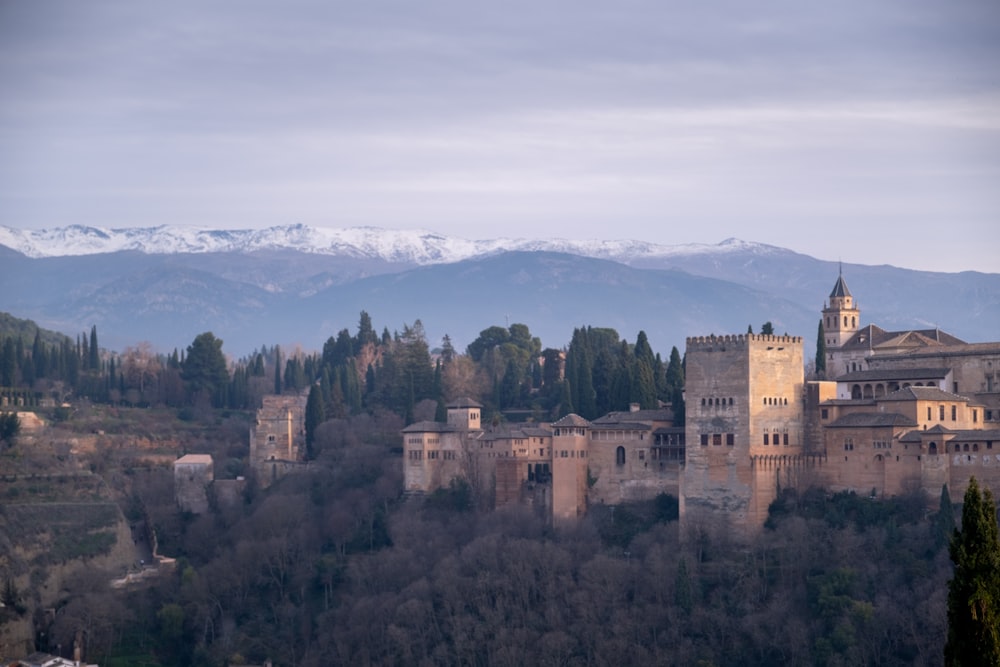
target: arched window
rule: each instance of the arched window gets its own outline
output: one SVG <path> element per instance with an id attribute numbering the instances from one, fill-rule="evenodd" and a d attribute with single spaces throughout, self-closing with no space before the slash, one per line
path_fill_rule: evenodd
<path id="1" fill-rule="evenodd" d="M 851 324 L 852 328 L 856 328 L 856 319 L 857 318 L 853 317 L 851 319 Z"/>
<path id="2" fill-rule="evenodd" d="M 616 450 L 616 465 L 625 465 L 625 450 L 623 446 L 618 446 Z"/>
<path id="3" fill-rule="evenodd" d="M 935 442 L 931 442 L 928 449 L 928 453 L 932 455 L 936 455 L 937 453 L 937 446 Z"/>

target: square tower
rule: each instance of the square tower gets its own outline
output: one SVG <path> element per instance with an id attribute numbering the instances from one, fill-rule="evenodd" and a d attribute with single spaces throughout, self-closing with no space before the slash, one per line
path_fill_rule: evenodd
<path id="1" fill-rule="evenodd" d="M 745 534 L 762 525 L 782 479 L 789 479 L 791 470 L 798 465 L 803 449 L 804 425 L 804 383 L 803 346 L 801 337 L 746 334 L 687 338 L 685 390 L 686 420 L 685 433 L 686 443 L 685 468 L 681 480 L 680 506 L 682 520 L 719 519 Z"/>

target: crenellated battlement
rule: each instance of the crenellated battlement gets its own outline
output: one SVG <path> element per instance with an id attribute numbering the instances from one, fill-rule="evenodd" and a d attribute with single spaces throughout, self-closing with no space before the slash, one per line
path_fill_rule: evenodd
<path id="1" fill-rule="evenodd" d="M 718 335 L 712 334 L 707 336 L 701 336 L 687 337 L 686 342 L 687 350 L 693 350 L 709 352 L 718 351 L 726 351 L 730 348 L 740 349 L 763 344 L 772 345 L 801 345 L 803 341 L 802 336 L 753 334 L 732 334 Z"/>

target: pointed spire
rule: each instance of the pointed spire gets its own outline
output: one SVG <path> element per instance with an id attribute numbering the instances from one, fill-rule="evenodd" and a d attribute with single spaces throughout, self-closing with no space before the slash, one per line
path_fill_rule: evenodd
<path id="1" fill-rule="evenodd" d="M 841 271 L 829 298 L 837 298 L 850 297 L 852 296 L 842 276 L 842 266 Z"/>

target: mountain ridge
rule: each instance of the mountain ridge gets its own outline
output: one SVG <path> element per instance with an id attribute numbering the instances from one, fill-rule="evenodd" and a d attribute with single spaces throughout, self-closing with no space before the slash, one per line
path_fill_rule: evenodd
<path id="1" fill-rule="evenodd" d="M 506 250 L 498 248 L 451 263 L 443 250 L 421 265 L 411 250 L 382 251 L 362 248 L 330 255 L 284 247 L 276 241 L 236 241 L 225 231 L 212 251 L 151 254 L 132 248 L 111 252 L 34 258 L 0 244 L 0 310 L 37 321 L 41 326 L 70 333 L 100 328 L 103 343 L 120 348 L 146 340 L 165 350 L 186 346 L 197 334 L 210 330 L 225 341 L 228 352 L 246 353 L 262 344 L 300 344 L 307 349 L 318 349 L 327 337 L 356 326 L 359 311 L 367 310 L 379 328 L 398 329 L 421 318 L 432 346 L 446 332 L 460 349 L 485 328 L 507 322 L 523 322 L 550 347 L 562 347 L 577 326 L 611 326 L 628 339 L 641 330 L 664 352 L 689 336 L 737 333 L 771 320 L 777 332 L 803 336 L 809 356 L 822 308 L 839 271 L 843 271 L 862 310 L 863 321 L 891 330 L 938 327 L 970 342 L 994 340 L 1000 327 L 1000 275 L 975 272 L 942 273 L 824 261 L 780 248 L 730 239 L 714 246 L 679 246 L 683 250 L 654 256 L 655 245 L 629 242 L 601 246 L 580 242 L 592 255 L 602 251 L 611 258 L 539 249 L 540 242 L 526 242 L 532 249 Z M 102 247 L 101 230 L 75 230 L 99 241 L 90 250 Z M 290 230 L 307 237 L 311 229 L 300 226 Z M 430 242 L 445 245 L 444 237 L 434 236 Z M 363 235 L 382 233 L 369 227 Z"/>
<path id="2" fill-rule="evenodd" d="M 664 245 L 635 240 L 516 239 L 504 238 L 473 240 L 446 236 L 425 230 L 394 230 L 371 227 L 323 228 L 294 224 L 260 229 L 227 230 L 163 225 L 146 228 L 105 228 L 79 225 L 37 230 L 24 230 L 0 225 L 0 244 L 34 259 L 134 251 L 149 254 L 212 253 L 290 250 L 307 253 L 419 265 L 447 263 L 509 251 L 536 251 L 563 252 L 625 263 L 669 257 L 740 252 L 770 255 L 792 252 L 775 246 L 729 238 L 717 244 L 690 244 Z"/>

